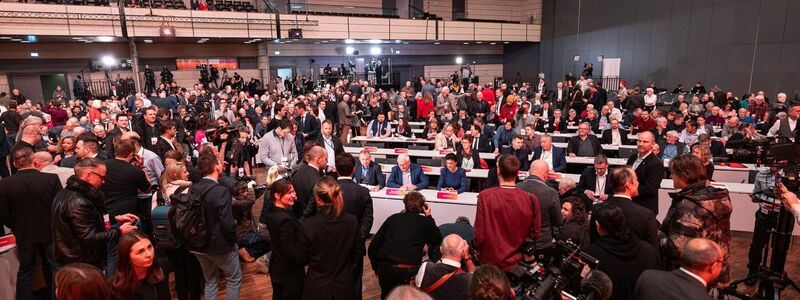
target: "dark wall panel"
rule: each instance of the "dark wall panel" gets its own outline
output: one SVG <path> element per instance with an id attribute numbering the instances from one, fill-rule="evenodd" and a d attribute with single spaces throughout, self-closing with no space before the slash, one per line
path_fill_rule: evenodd
<path id="1" fill-rule="evenodd" d="M 578 73 L 585 62 L 595 63 L 595 76 L 602 74 L 596 58 L 599 54 L 610 58 L 621 57 L 621 76 L 632 85 L 645 85 L 655 81 L 659 87 L 671 88 L 680 83 L 689 86 L 695 81 L 703 81 L 708 86 L 718 85 L 733 91 L 738 95 L 748 91 L 764 90 L 769 94 L 797 90 L 800 79 L 800 58 L 797 54 L 800 46 L 800 26 L 793 26 L 792 17 L 800 13 L 800 1 L 794 0 L 544 0 L 543 5 L 542 41 L 540 45 L 540 68 L 548 78 L 562 78 L 567 72 Z M 572 62 L 573 55 L 581 55 L 581 62 Z"/>

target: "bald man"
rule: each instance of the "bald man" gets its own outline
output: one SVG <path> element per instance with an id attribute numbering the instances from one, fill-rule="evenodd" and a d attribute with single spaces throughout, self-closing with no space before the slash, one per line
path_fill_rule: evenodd
<path id="1" fill-rule="evenodd" d="M 638 196 L 633 198 L 633 202 L 641 205 L 651 210 L 658 216 L 658 193 L 661 182 L 665 175 L 663 162 L 652 152 L 655 144 L 655 137 L 651 132 L 647 131 L 638 134 L 637 147 L 638 153 L 628 158 L 627 165 L 632 166 L 636 174 L 639 179 Z"/>
<path id="2" fill-rule="evenodd" d="M 709 239 L 695 238 L 686 243 L 681 254 L 681 268 L 671 272 L 656 270 L 647 270 L 640 275 L 635 290 L 635 299 L 652 299 L 673 300 L 696 299 L 711 299 L 708 294 L 707 289 L 715 287 L 707 287 L 708 283 L 715 281 L 722 271 L 723 265 L 723 252 L 719 245 Z"/>
<path id="3" fill-rule="evenodd" d="M 409 156 L 406 154 L 402 154 L 398 156 L 397 165 L 392 168 L 390 176 L 387 183 L 387 187 L 404 189 L 408 191 L 420 190 L 428 187 L 428 179 L 422 170 L 421 166 L 411 163 Z"/>
<path id="4" fill-rule="evenodd" d="M 470 298 L 469 282 L 471 278 L 471 274 L 476 268 L 469 254 L 469 248 L 468 243 L 457 234 L 450 234 L 443 239 L 440 249 L 442 256 L 441 261 L 437 263 L 429 261 L 424 262 L 420 267 L 418 272 L 414 279 L 414 285 L 430 295 L 435 299 L 466 299 Z M 445 276 L 450 277 L 442 283 L 437 285 L 437 281 L 439 281 Z M 462 261 L 466 263 L 462 265 Z"/>
<path id="5" fill-rule="evenodd" d="M 66 168 L 57 166 L 53 164 L 53 157 L 49 152 L 45 151 L 42 151 L 34 153 L 33 160 L 34 167 L 43 173 L 55 174 L 59 177 L 62 187 L 66 187 L 66 182 L 70 176 L 74 175 L 74 169 L 70 168 Z"/>
<path id="6" fill-rule="evenodd" d="M 546 185 L 547 175 L 550 171 L 547 161 L 542 160 L 535 160 L 531 165 L 529 171 L 529 175 L 524 181 L 517 184 L 517 188 L 521 189 L 534 195 L 538 201 L 541 213 L 541 237 L 535 242 L 537 261 L 545 263 L 549 262 L 552 258 L 554 250 L 553 238 L 555 234 L 554 230 L 562 224 L 561 204 L 558 191 Z"/>
<path id="7" fill-rule="evenodd" d="M 304 157 L 306 164 L 302 164 L 291 176 L 293 185 L 296 191 L 297 199 L 293 206 L 293 213 L 298 221 L 301 217 L 313 215 L 316 211 L 313 189 L 317 182 L 322 178 L 324 169 L 327 165 L 327 153 L 323 147 L 315 146 L 308 150 Z"/>

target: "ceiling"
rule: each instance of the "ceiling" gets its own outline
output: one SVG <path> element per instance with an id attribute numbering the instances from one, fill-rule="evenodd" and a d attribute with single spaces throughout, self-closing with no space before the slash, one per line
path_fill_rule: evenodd
<path id="1" fill-rule="evenodd" d="M 482 44 L 483 45 L 491 45 L 502 44 L 502 42 L 493 41 L 475 42 L 437 41 L 413 41 L 391 40 L 330 40 L 308 39 L 281 39 L 279 40 L 272 40 L 273 43 L 288 44 L 394 44 L 421 44 L 470 45 Z M 118 37 L 89 37 L 85 36 L 81 37 L 53 36 L 32 36 L 0 36 L 0 43 L 19 43 L 23 44 L 30 43 L 121 43 L 127 42 L 124 38 Z M 136 43 L 152 44 L 177 43 L 195 43 L 202 44 L 206 43 L 215 44 L 237 44 L 241 43 L 246 44 L 256 43 L 264 41 L 270 41 L 270 39 L 213 38 L 190 38 L 181 37 L 177 38 L 134 38 Z"/>

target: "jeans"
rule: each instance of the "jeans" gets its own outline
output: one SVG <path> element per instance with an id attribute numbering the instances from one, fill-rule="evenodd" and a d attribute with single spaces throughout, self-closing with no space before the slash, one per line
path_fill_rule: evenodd
<path id="1" fill-rule="evenodd" d="M 53 293 L 53 250 L 52 243 L 48 242 L 46 243 L 18 244 L 17 248 L 17 252 L 19 263 L 16 286 L 17 299 L 34 299 L 33 290 L 33 282 L 37 258 L 41 261 L 45 284 L 49 293 Z"/>
<path id="2" fill-rule="evenodd" d="M 256 232 L 251 231 L 247 233 L 242 236 L 241 240 L 238 241 L 238 245 L 246 250 L 253 258 L 257 258 L 266 254 L 270 249 L 270 243 L 264 239 L 262 235 Z"/>
<path id="3" fill-rule="evenodd" d="M 106 277 L 110 278 L 115 274 L 116 266 L 116 256 L 118 241 L 116 240 L 113 242 L 107 242 L 107 257 L 106 264 L 104 269 Z"/>
<path id="4" fill-rule="evenodd" d="M 770 237 L 769 231 L 776 228 L 778 220 L 778 213 L 763 214 L 760 210 L 755 212 L 755 222 L 752 240 L 749 251 L 747 268 L 750 274 L 757 273 L 762 262 L 764 248 L 767 246 L 769 236 Z"/>
<path id="5" fill-rule="evenodd" d="M 239 259 L 238 251 L 232 251 L 228 253 L 217 255 L 211 255 L 194 252 L 200 264 L 205 280 L 205 299 L 217 299 L 219 274 L 220 268 L 226 276 L 226 299 L 235 300 L 239 299 L 240 286 L 242 281 L 242 274 Z"/>

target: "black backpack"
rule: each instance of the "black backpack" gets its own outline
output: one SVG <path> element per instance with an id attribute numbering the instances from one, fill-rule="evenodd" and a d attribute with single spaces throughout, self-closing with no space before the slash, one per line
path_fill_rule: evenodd
<path id="1" fill-rule="evenodd" d="M 172 207 L 169 218 L 172 225 L 174 226 L 173 231 L 175 238 L 188 250 L 194 251 L 203 250 L 206 246 L 208 242 L 207 237 L 207 226 L 205 216 L 205 208 L 201 199 L 214 185 L 202 190 L 198 190 L 197 186 L 192 186 L 188 193 L 182 193 L 182 187 L 170 196 Z"/>

